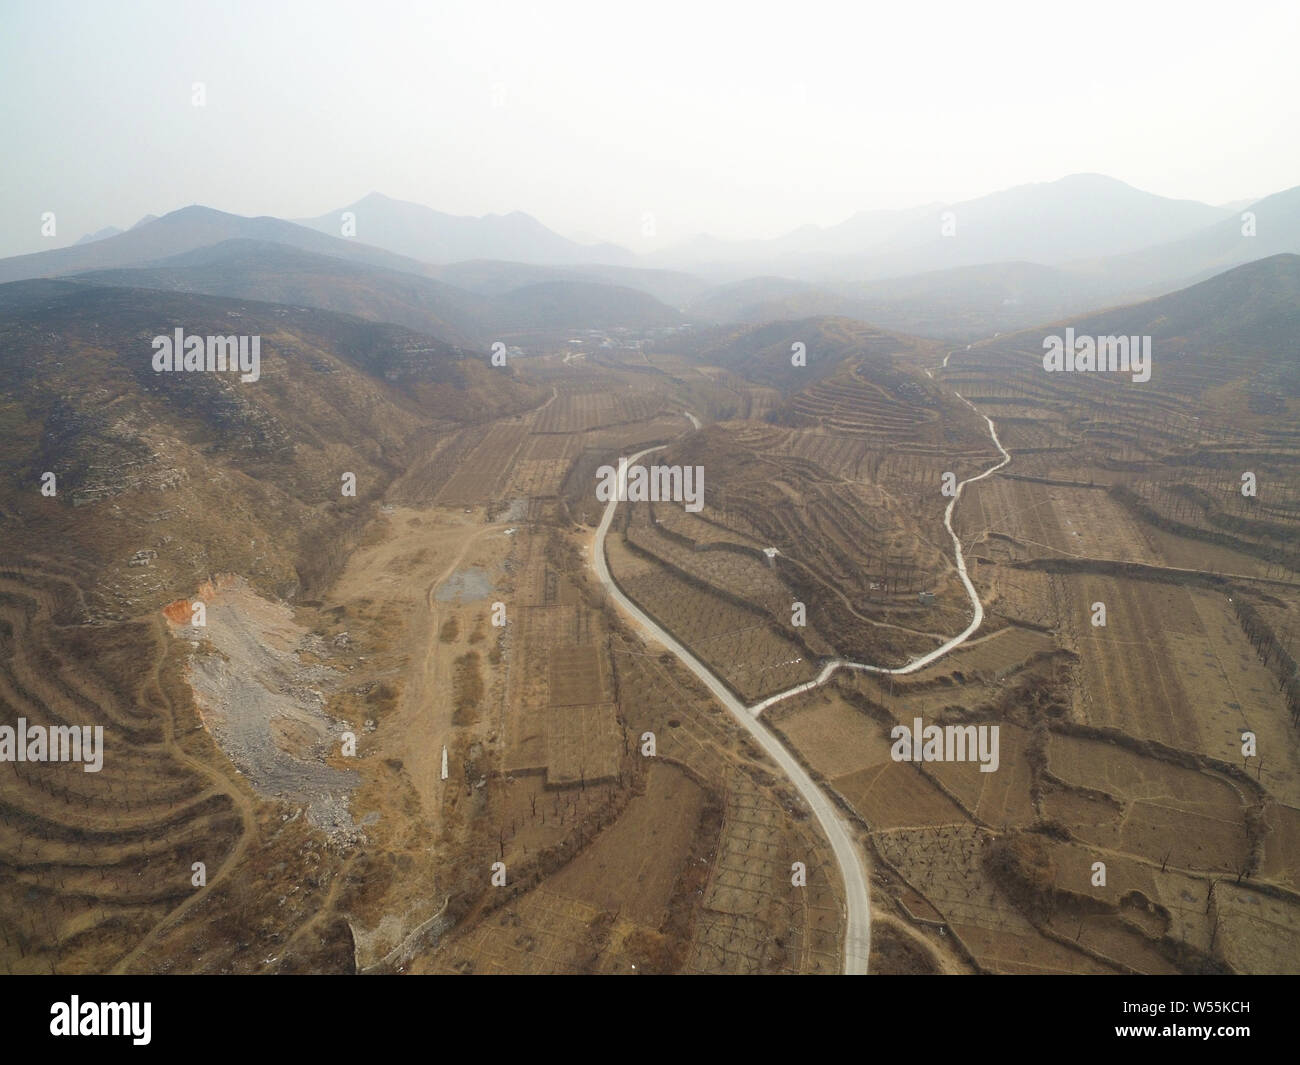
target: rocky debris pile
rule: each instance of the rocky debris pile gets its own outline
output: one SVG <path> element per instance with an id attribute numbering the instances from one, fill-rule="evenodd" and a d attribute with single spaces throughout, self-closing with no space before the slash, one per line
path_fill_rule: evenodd
<path id="1" fill-rule="evenodd" d="M 327 658 L 326 641 L 295 623 L 289 606 L 258 596 L 242 577 L 224 576 L 199 588 L 199 596 L 206 605 L 206 626 L 200 630 L 190 626 L 189 603 L 181 600 L 164 611 L 176 636 L 189 639 L 201 632 L 204 638 L 191 657 L 188 677 L 204 724 L 233 763 L 259 794 L 305 808 L 308 820 L 328 834 L 332 842 L 347 847 L 364 839 L 364 826 L 353 822 L 349 800 L 361 780 L 357 771 L 335 768 L 326 761 L 339 753 L 348 725 L 324 712 L 330 695 L 340 687 L 342 672 L 310 660 Z"/>

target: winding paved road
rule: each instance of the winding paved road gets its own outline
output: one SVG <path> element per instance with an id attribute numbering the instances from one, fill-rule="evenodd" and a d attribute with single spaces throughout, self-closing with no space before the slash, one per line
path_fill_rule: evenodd
<path id="1" fill-rule="evenodd" d="M 759 714 L 773 704 L 824 684 L 840 668 L 884 674 L 908 674 L 923 668 L 967 641 L 983 622 L 983 606 L 968 574 L 960 540 L 952 526 L 952 514 L 965 486 L 988 477 L 1011 462 L 1011 456 L 1001 444 L 993 420 L 983 414 L 991 436 L 1003 459 L 986 470 L 959 483 L 945 511 L 944 524 L 953 541 L 957 571 L 973 607 L 972 620 L 958 636 L 901 667 L 889 668 L 843 659 L 832 659 L 814 680 L 798 685 L 746 707 L 707 666 L 628 598 L 612 580 L 605 554 L 605 539 L 617 508 L 619 497 L 625 494 L 627 470 L 641 458 L 666 446 L 647 448 L 630 457 L 626 465 L 620 463 L 620 480 L 617 493 L 607 504 L 596 533 L 592 557 L 595 574 L 610 596 L 639 626 L 672 652 L 714 695 L 784 771 L 813 812 L 831 846 L 843 880 L 847 912 L 844 952 L 844 974 L 866 974 L 870 947 L 870 910 L 867 866 L 862 849 L 855 844 L 848 822 L 776 736 L 758 722 Z M 684 411 L 696 429 L 701 426 L 696 416 Z M 979 414 L 974 405 L 959 393 L 954 394 Z"/>
<path id="2" fill-rule="evenodd" d="M 969 577 L 960 540 L 952 526 L 953 511 L 966 485 L 984 479 L 1011 462 L 1011 456 L 1001 444 L 993 420 L 985 415 L 981 415 L 988 425 L 993 442 L 1003 457 L 1000 461 L 979 474 L 959 482 L 952 498 L 945 509 L 944 524 L 953 542 L 957 571 L 973 607 L 972 620 L 962 632 L 940 646 L 900 667 L 889 668 L 843 659 L 832 659 L 824 668 L 816 679 L 771 696 L 755 704 L 749 711 L 756 716 L 773 704 L 822 684 L 840 668 L 887 675 L 903 675 L 918 671 L 967 641 L 979 628 L 985 616 L 981 600 Z M 953 393 L 978 413 L 973 404 L 959 393 Z"/>
<path id="3" fill-rule="evenodd" d="M 840 813 L 778 739 L 757 721 L 755 717 L 702 662 L 618 589 L 610 575 L 605 554 L 605 538 L 618 504 L 618 497 L 624 494 L 626 469 L 650 452 L 660 450 L 663 446 L 644 450 L 632 456 L 625 467 L 621 466 L 619 492 L 608 503 L 597 531 L 592 559 L 596 575 L 613 600 L 647 632 L 666 647 L 699 678 L 740 724 L 783 770 L 812 810 L 832 848 L 843 879 L 848 916 L 844 949 L 844 970 L 846 974 L 866 974 L 870 943 L 868 872 L 862 850 L 855 843 L 849 826 Z"/>

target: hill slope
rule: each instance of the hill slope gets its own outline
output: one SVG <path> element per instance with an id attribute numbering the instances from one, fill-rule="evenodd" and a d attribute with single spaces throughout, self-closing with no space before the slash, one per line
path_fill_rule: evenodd
<path id="1" fill-rule="evenodd" d="M 266 590 L 285 596 L 322 578 L 371 501 L 405 468 L 422 433 L 533 406 L 542 396 L 484 360 L 460 358 L 449 346 L 398 327 L 276 305 L 53 281 L 0 285 L 0 508 L 14 545 L 59 544 L 58 557 L 83 570 L 79 583 L 99 616 L 119 616 L 171 601 L 214 572 L 239 571 Z M 261 336 L 260 379 L 246 382 L 223 372 L 156 373 L 151 339 L 180 327 L 189 335 Z M 49 499 L 39 492 L 43 473 L 55 473 L 57 494 Z M 127 568 L 137 551 L 157 552 L 149 565 Z M 341 494 L 343 474 L 356 474 L 356 497 Z"/>
<path id="2" fill-rule="evenodd" d="M 95 283 L 255 299 L 357 315 L 370 320 L 392 322 L 476 351 L 483 351 L 499 336 L 524 331 L 650 327 L 681 322 L 681 316 L 649 295 L 634 289 L 578 279 L 542 281 L 490 295 L 466 291 L 441 281 L 264 241 L 231 240 L 163 260 L 151 266 L 94 271 L 72 276 Z"/>
<path id="3" fill-rule="evenodd" d="M 490 300 L 442 282 L 403 271 L 381 268 L 332 255 L 324 255 L 269 241 L 234 239 L 172 256 L 147 267 L 125 267 L 74 274 L 77 279 L 102 284 L 188 292 L 312 307 L 399 324 L 464 347 L 480 347 L 492 332 Z"/>
<path id="4" fill-rule="evenodd" d="M 1243 265 L 1184 289 L 1142 302 L 1098 311 L 996 338 L 961 354 L 943 375 L 968 396 L 993 387 L 998 394 L 1010 393 L 1038 408 L 1035 416 L 1056 417 L 1074 431 L 1084 424 L 1113 426 L 1114 434 L 1144 431 L 1152 438 L 1172 434 L 1195 440 L 1211 432 L 1222 440 L 1242 440 L 1256 430 L 1280 439 L 1294 437 L 1295 418 L 1300 412 L 1300 255 L 1280 255 Z M 1044 338 L 1063 335 L 1071 327 L 1077 337 L 1151 337 L 1149 379 L 1144 381 L 1124 372 L 1048 373 L 1043 367 Z M 1091 423 L 1078 421 L 1084 410 Z"/>
<path id="5" fill-rule="evenodd" d="M 1234 210 L 1229 217 L 1180 239 L 1157 244 L 1130 254 L 1109 257 L 1092 266 L 1118 285 L 1148 285 L 1155 281 L 1168 281 L 1186 284 L 1212 276 L 1236 265 L 1280 254 L 1300 253 L 1300 185 L 1265 198 L 1245 208 L 1254 216 L 1254 236 L 1245 235 L 1242 212 Z"/>
<path id="6" fill-rule="evenodd" d="M 232 239 L 271 241 L 319 254 L 329 255 L 384 268 L 427 274 L 428 266 L 381 249 L 331 236 L 273 217 L 249 218 L 195 205 L 142 223 L 120 234 L 84 244 L 0 260 L 0 283 L 39 277 L 53 277 L 96 270 L 143 265 Z"/>

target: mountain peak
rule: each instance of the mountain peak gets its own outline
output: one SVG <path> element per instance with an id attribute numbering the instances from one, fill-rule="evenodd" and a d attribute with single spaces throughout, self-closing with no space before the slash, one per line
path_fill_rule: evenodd
<path id="1" fill-rule="evenodd" d="M 608 245 L 586 246 L 565 238 L 528 213 L 518 210 L 503 214 L 487 214 L 480 217 L 448 214 L 421 204 L 392 199 L 375 191 L 351 207 L 358 209 L 356 240 L 428 263 L 447 263 L 486 260 L 539 264 L 573 264 L 586 263 L 627 264 L 633 259 L 630 252 Z M 338 210 L 298 222 L 317 231 L 333 234 L 338 230 Z"/>
<path id="2" fill-rule="evenodd" d="M 1051 184 L 1083 184 L 1134 187 L 1127 183 L 1114 177 L 1096 172 L 1079 172 L 1066 175 Z"/>

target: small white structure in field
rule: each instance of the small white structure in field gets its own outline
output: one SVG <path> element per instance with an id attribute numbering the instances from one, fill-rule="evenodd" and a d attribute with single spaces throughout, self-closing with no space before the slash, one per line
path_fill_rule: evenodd
<path id="1" fill-rule="evenodd" d="M 774 568 L 775 564 L 775 559 L 779 554 L 778 549 L 771 547 L 763 548 L 763 552 L 766 557 L 768 566 Z"/>
<path id="2" fill-rule="evenodd" d="M 448 779 L 448 756 L 447 747 L 444 745 L 442 749 L 441 766 L 441 780 L 445 780 Z"/>

